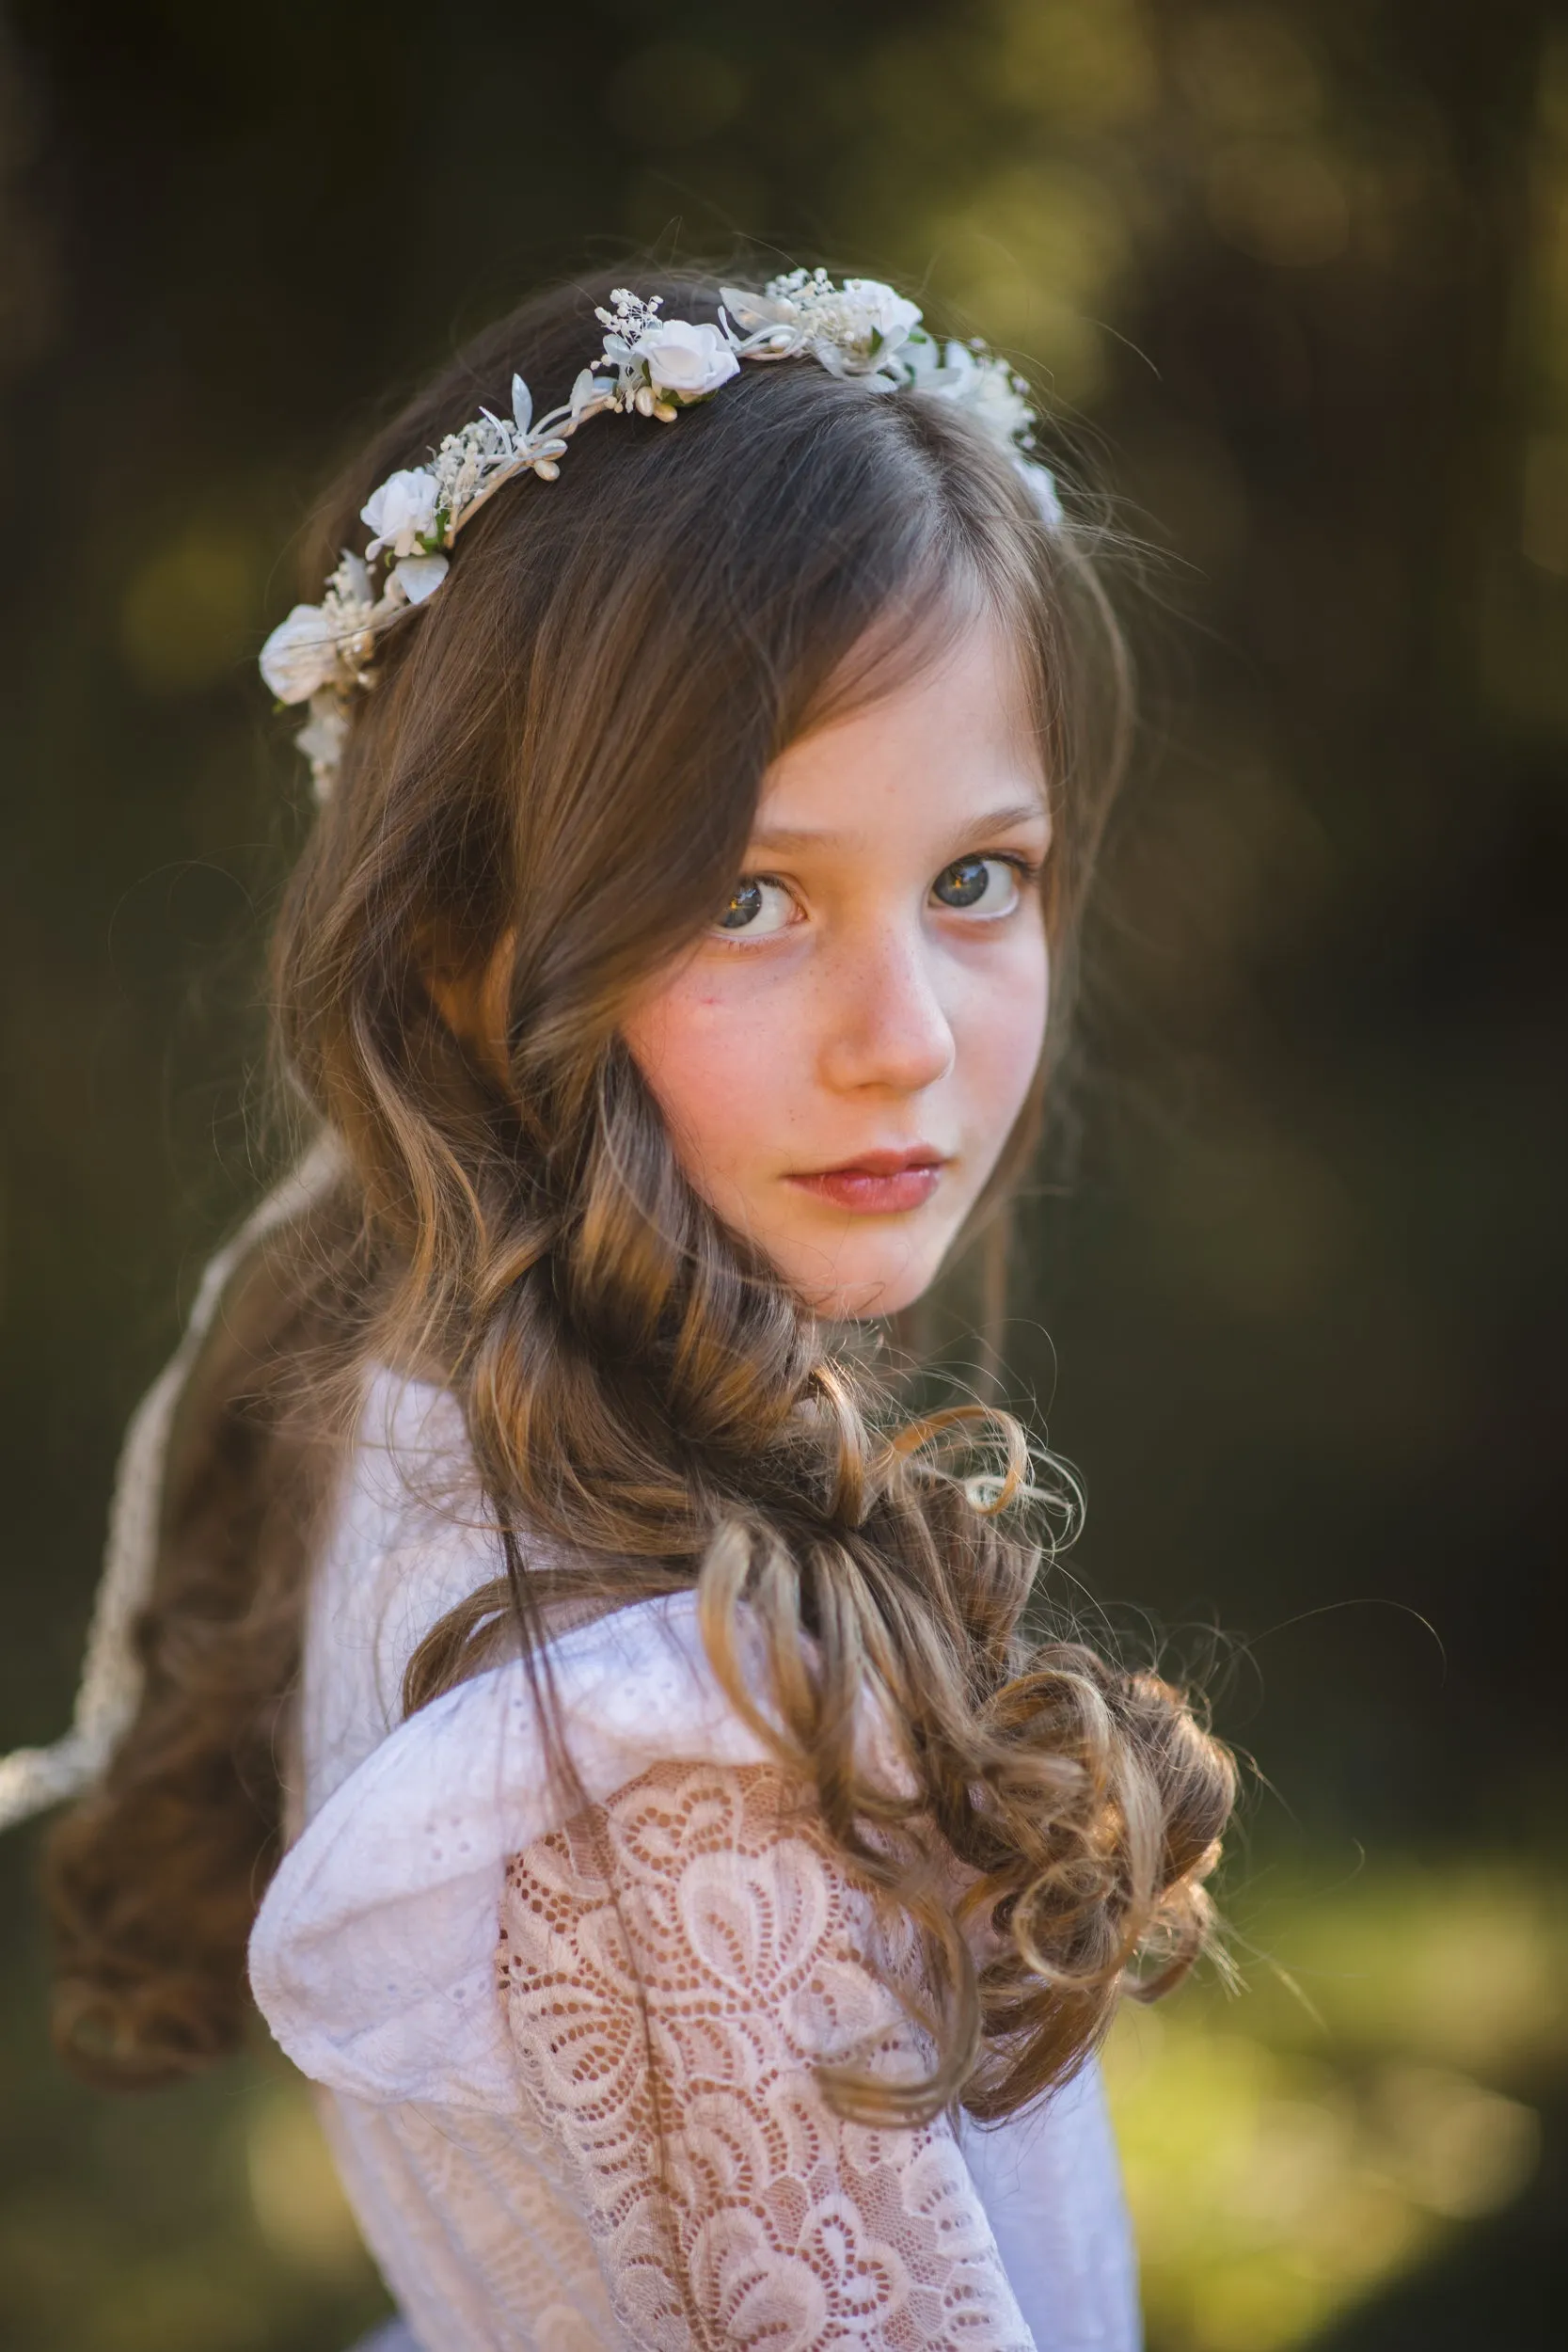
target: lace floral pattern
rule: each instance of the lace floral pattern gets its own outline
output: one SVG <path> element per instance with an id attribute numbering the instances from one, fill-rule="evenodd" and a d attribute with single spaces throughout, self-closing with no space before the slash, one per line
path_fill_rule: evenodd
<path id="1" fill-rule="evenodd" d="M 514 2045 L 533 2099 L 573 2171 L 611 2300 L 627 2336 L 649 2352 L 692 2352 L 697 2345 L 809 2352 L 853 2345 L 866 2352 L 1034 2352 L 973 2182 L 946 2119 L 914 2131 L 846 2123 L 825 2104 L 814 2068 L 844 2058 L 890 2077 L 925 2073 L 930 2053 L 887 1984 L 919 1990 L 914 1938 L 893 1938 L 867 1896 L 849 1883 L 785 1776 L 767 1766 L 660 1765 L 512 1860 L 507 1873 L 498 1968 Z M 658 2179 L 661 2126 L 667 2195 Z"/>

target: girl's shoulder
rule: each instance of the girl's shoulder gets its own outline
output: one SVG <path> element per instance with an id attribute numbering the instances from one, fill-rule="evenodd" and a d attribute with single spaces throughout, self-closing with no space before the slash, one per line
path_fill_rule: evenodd
<path id="1" fill-rule="evenodd" d="M 412 2098 L 489 2107 L 511 2096 L 512 2066 L 494 1986 L 498 1922 L 507 1861 L 555 1830 L 585 1803 L 597 1804 L 659 1762 L 689 1759 L 737 1765 L 767 1761 L 768 1748 L 718 1686 L 700 1639 L 693 1594 L 649 1599 L 562 1634 L 532 1660 L 514 1660 L 476 1676 L 397 1726 L 333 1790 L 283 1859 L 261 1905 L 250 1946 L 251 1987 L 277 2040 L 309 2077 L 377 2104 Z M 544 1718 L 552 1709 L 580 1787 L 568 1791 L 551 1767 Z"/>
<path id="2" fill-rule="evenodd" d="M 447 1613 L 504 1572 L 498 1531 L 476 1473 L 460 1407 L 451 1391 L 379 1366 L 371 1372 L 313 1567 L 306 1610 L 296 1751 L 289 1779 L 289 1824 L 292 1836 L 401 1723 L 404 1673 L 420 1643 Z"/>
<path id="3" fill-rule="evenodd" d="M 297 1831 L 261 1905 L 249 1949 L 251 1986 L 277 2040 L 312 2079 L 373 2101 L 429 2098 L 486 2106 L 506 2097 L 512 2078 L 492 1981 L 506 1862 L 662 1762 L 747 1765 L 768 1760 L 769 1749 L 720 1687 L 701 1640 L 694 1592 L 660 1596 L 567 1628 L 531 1658 L 515 1658 L 477 1675 L 404 1720 L 400 1696 L 403 1671 L 419 1641 L 446 1612 L 502 1571 L 499 1535 L 478 1494 L 455 1402 L 442 1391 L 383 1373 L 372 1377 L 310 1597 L 301 1710 Z M 748 1677 L 762 1681 L 742 1627 L 739 1655 Z M 570 1756 L 575 1783 L 551 1767 L 560 1747 Z"/>

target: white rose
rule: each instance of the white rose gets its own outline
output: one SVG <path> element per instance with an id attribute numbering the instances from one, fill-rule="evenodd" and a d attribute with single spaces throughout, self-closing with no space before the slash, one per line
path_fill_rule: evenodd
<path id="1" fill-rule="evenodd" d="M 263 679 L 281 703 L 292 705 L 304 702 L 337 677 L 339 647 L 335 625 L 320 606 L 297 605 L 268 637 L 259 658 Z"/>
<path id="2" fill-rule="evenodd" d="M 716 326 L 675 320 L 657 321 L 644 329 L 632 347 L 633 354 L 646 362 L 653 389 L 688 403 L 707 396 L 738 373 L 738 363 L 731 347 Z"/>
<path id="3" fill-rule="evenodd" d="M 375 491 L 361 511 L 361 518 L 374 534 L 367 553 L 372 558 L 388 546 L 399 558 L 410 556 L 420 550 L 420 540 L 435 534 L 438 494 L 436 477 L 427 468 L 396 471 Z"/>
<path id="4" fill-rule="evenodd" d="M 895 347 L 902 344 L 914 328 L 922 325 L 922 309 L 881 281 L 853 278 L 845 280 L 842 294 L 865 318 L 867 328 Z"/>

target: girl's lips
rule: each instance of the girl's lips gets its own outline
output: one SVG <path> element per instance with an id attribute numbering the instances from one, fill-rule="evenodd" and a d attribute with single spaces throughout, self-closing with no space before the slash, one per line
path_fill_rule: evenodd
<path id="1" fill-rule="evenodd" d="M 890 1214 L 918 1208 L 930 1199 L 941 1180 L 942 1164 L 939 1155 L 929 1152 L 869 1152 L 861 1159 L 833 1169 L 790 1176 L 789 1182 L 843 1209 L 861 1214 Z"/>

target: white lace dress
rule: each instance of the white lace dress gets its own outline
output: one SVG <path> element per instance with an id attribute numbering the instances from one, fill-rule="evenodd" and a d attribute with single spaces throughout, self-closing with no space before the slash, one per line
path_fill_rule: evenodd
<path id="1" fill-rule="evenodd" d="M 499 1568 L 499 1547 L 481 1513 L 461 1508 L 463 1437 L 451 1398 L 385 1375 L 373 1383 L 309 1614 L 293 1842 L 264 1900 L 250 1947 L 253 1989 L 277 2042 L 320 2089 L 325 2124 L 366 2236 L 423 2352 L 696 2352 L 696 2347 L 896 2352 L 1133 2352 L 1139 2339 L 1132 2260 L 1111 2137 L 1092 2069 L 1031 2117 L 995 2129 L 883 2131 L 840 2122 L 822 2098 L 813 2069 L 851 2049 L 892 2075 L 924 2070 L 927 2053 L 888 1982 L 918 1984 L 918 1960 L 840 1870 L 800 1793 L 732 1710 L 708 1669 L 686 1595 L 562 1632 L 549 1646 L 556 1698 L 592 1809 L 564 1820 L 550 1795 L 530 1683 L 520 1662 L 482 1674 L 404 1723 L 398 1696 L 404 1663 L 426 1629 Z"/>

